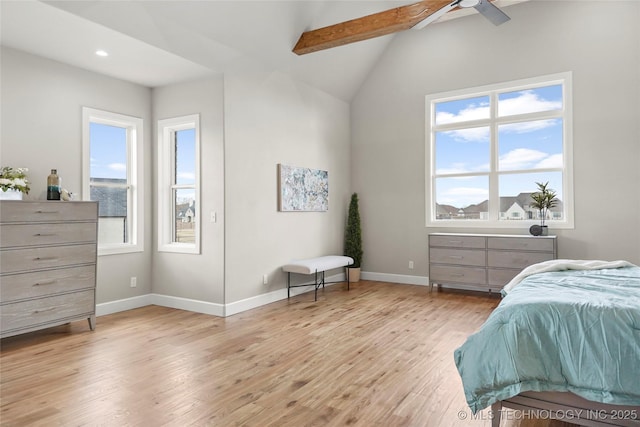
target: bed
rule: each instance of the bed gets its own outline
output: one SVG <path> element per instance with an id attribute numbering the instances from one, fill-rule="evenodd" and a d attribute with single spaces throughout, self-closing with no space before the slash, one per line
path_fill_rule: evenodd
<path id="1" fill-rule="evenodd" d="M 466 400 L 473 414 L 490 406 L 494 426 L 499 426 L 503 407 L 527 410 L 527 416 L 558 419 L 587 426 L 640 426 L 640 268 L 625 261 L 552 260 L 527 267 L 504 288 L 502 301 L 479 330 L 454 352 L 454 359 L 462 380 Z"/>

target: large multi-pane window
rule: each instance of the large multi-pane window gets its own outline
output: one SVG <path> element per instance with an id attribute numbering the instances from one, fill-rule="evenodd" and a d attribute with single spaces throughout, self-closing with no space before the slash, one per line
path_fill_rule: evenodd
<path id="1" fill-rule="evenodd" d="M 199 115 L 191 115 L 158 121 L 159 148 L 158 155 L 158 196 L 159 228 L 158 249 L 162 251 L 191 253 L 199 253 L 200 249 L 199 227 L 200 221 L 199 186 Z"/>
<path id="2" fill-rule="evenodd" d="M 547 215 L 548 225 L 560 228 L 573 227 L 572 200 L 571 73 L 555 75 L 428 96 L 426 101 L 427 119 L 427 210 L 427 226 L 498 227 L 523 227 L 523 220 L 532 223 L 540 220 L 540 213 L 531 207 L 531 194 L 537 190 L 537 183 L 548 183 L 548 187 L 556 191 L 558 202 Z"/>
<path id="3" fill-rule="evenodd" d="M 99 254 L 130 252 L 142 250 L 142 195 L 140 190 L 142 186 L 142 165 L 141 158 L 142 136 L 142 119 L 84 107 L 83 112 L 83 200 L 99 201 L 99 229 L 98 240 Z"/>

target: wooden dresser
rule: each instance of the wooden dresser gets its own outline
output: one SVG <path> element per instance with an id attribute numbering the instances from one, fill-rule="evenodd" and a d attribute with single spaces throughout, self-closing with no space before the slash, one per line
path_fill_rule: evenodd
<path id="1" fill-rule="evenodd" d="M 95 327 L 95 301 L 97 246 L 97 202 L 25 201 L 0 201 L 0 337 L 5 337 L 67 323 L 71 321 L 86 318 L 92 331 Z"/>
<path id="2" fill-rule="evenodd" d="M 462 288 L 492 292 L 498 292 L 525 267 L 540 262 L 557 258 L 557 241 L 556 236 L 542 236 L 482 234 L 434 233 L 429 235 L 429 279 L 430 289 L 434 285 L 451 285 Z"/>

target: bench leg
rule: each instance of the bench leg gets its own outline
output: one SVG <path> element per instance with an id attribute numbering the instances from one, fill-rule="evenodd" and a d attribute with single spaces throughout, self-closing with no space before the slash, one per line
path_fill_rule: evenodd
<path id="1" fill-rule="evenodd" d="M 287 297 L 289 300 L 290 296 L 290 272 L 288 272 L 287 277 Z"/>
<path id="2" fill-rule="evenodd" d="M 348 287 L 348 290 L 350 290 L 350 281 L 349 272 L 350 268 L 348 266 L 346 269 L 346 275 Z"/>
<path id="3" fill-rule="evenodd" d="M 317 301 L 317 294 L 319 285 L 318 280 L 318 272 L 316 269 L 315 274 L 315 278 L 314 282 L 315 294 L 314 301 Z"/>

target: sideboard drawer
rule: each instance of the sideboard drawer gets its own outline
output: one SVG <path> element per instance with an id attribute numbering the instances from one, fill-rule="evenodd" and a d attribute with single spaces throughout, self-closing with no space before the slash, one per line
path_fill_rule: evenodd
<path id="1" fill-rule="evenodd" d="M 553 252 L 554 250 L 555 240 L 548 238 L 541 237 L 537 238 L 497 237 L 488 237 L 488 249 L 514 250 L 539 251 Z"/>
<path id="2" fill-rule="evenodd" d="M 439 247 L 462 248 L 469 248 L 484 249 L 486 246 L 485 238 L 477 236 L 466 236 L 444 235 L 429 235 L 429 243 L 430 247 Z"/>
<path id="3" fill-rule="evenodd" d="M 67 294 L 58 295 L 45 298 L 36 299 L 4 305 L 0 314 L 0 325 L 3 332 L 9 332 L 15 329 L 19 329 L 58 320 L 92 314 L 95 309 L 95 291 L 93 289 L 84 291 Z"/>
<path id="4" fill-rule="evenodd" d="M 517 269 L 488 269 L 488 285 L 493 289 L 500 290 L 514 278 L 521 270 Z"/>
<path id="5" fill-rule="evenodd" d="M 486 255 L 485 251 L 460 249 L 454 249 L 432 248 L 429 252 L 430 262 L 435 263 L 464 265 L 469 266 L 484 266 L 486 261 Z"/>
<path id="6" fill-rule="evenodd" d="M 535 252 L 518 252 L 496 251 L 488 251 L 488 267 L 500 267 L 517 269 L 521 269 L 533 264 L 553 259 L 553 253 Z"/>
<path id="7" fill-rule="evenodd" d="M 486 284 L 486 271 L 484 268 L 464 267 L 440 265 L 431 265 L 429 278 L 432 282 L 441 283 L 461 283 L 482 285 Z"/>
<path id="8" fill-rule="evenodd" d="M 6 203 L 0 204 L 0 217 L 3 223 L 14 222 L 67 222 L 72 215 L 74 221 L 95 221 L 97 216 L 97 203 L 79 202 L 48 201 L 44 202 L 32 202 Z"/>
<path id="9" fill-rule="evenodd" d="M 96 257 L 96 244 L 87 244 L 62 247 L 48 247 L 10 250 L 3 250 L 0 259 L 0 268 L 3 274 L 14 273 L 33 270 L 39 270 L 64 266 L 95 263 Z"/>
<path id="10" fill-rule="evenodd" d="M 77 223 L 62 223 L 42 224 L 38 223 L 30 224 L 5 224 L 0 226 L 1 246 L 3 248 L 13 247 L 36 246 L 73 243 L 82 242 L 95 242 L 97 233 L 97 223 L 85 223 L 79 222 Z"/>
<path id="11" fill-rule="evenodd" d="M 8 275 L 2 277 L 2 287 L 0 290 L 0 303 L 5 303 L 28 298 L 36 298 L 54 294 L 68 292 L 76 290 L 92 288 L 95 286 L 95 265 L 84 266 L 51 270 Z"/>

